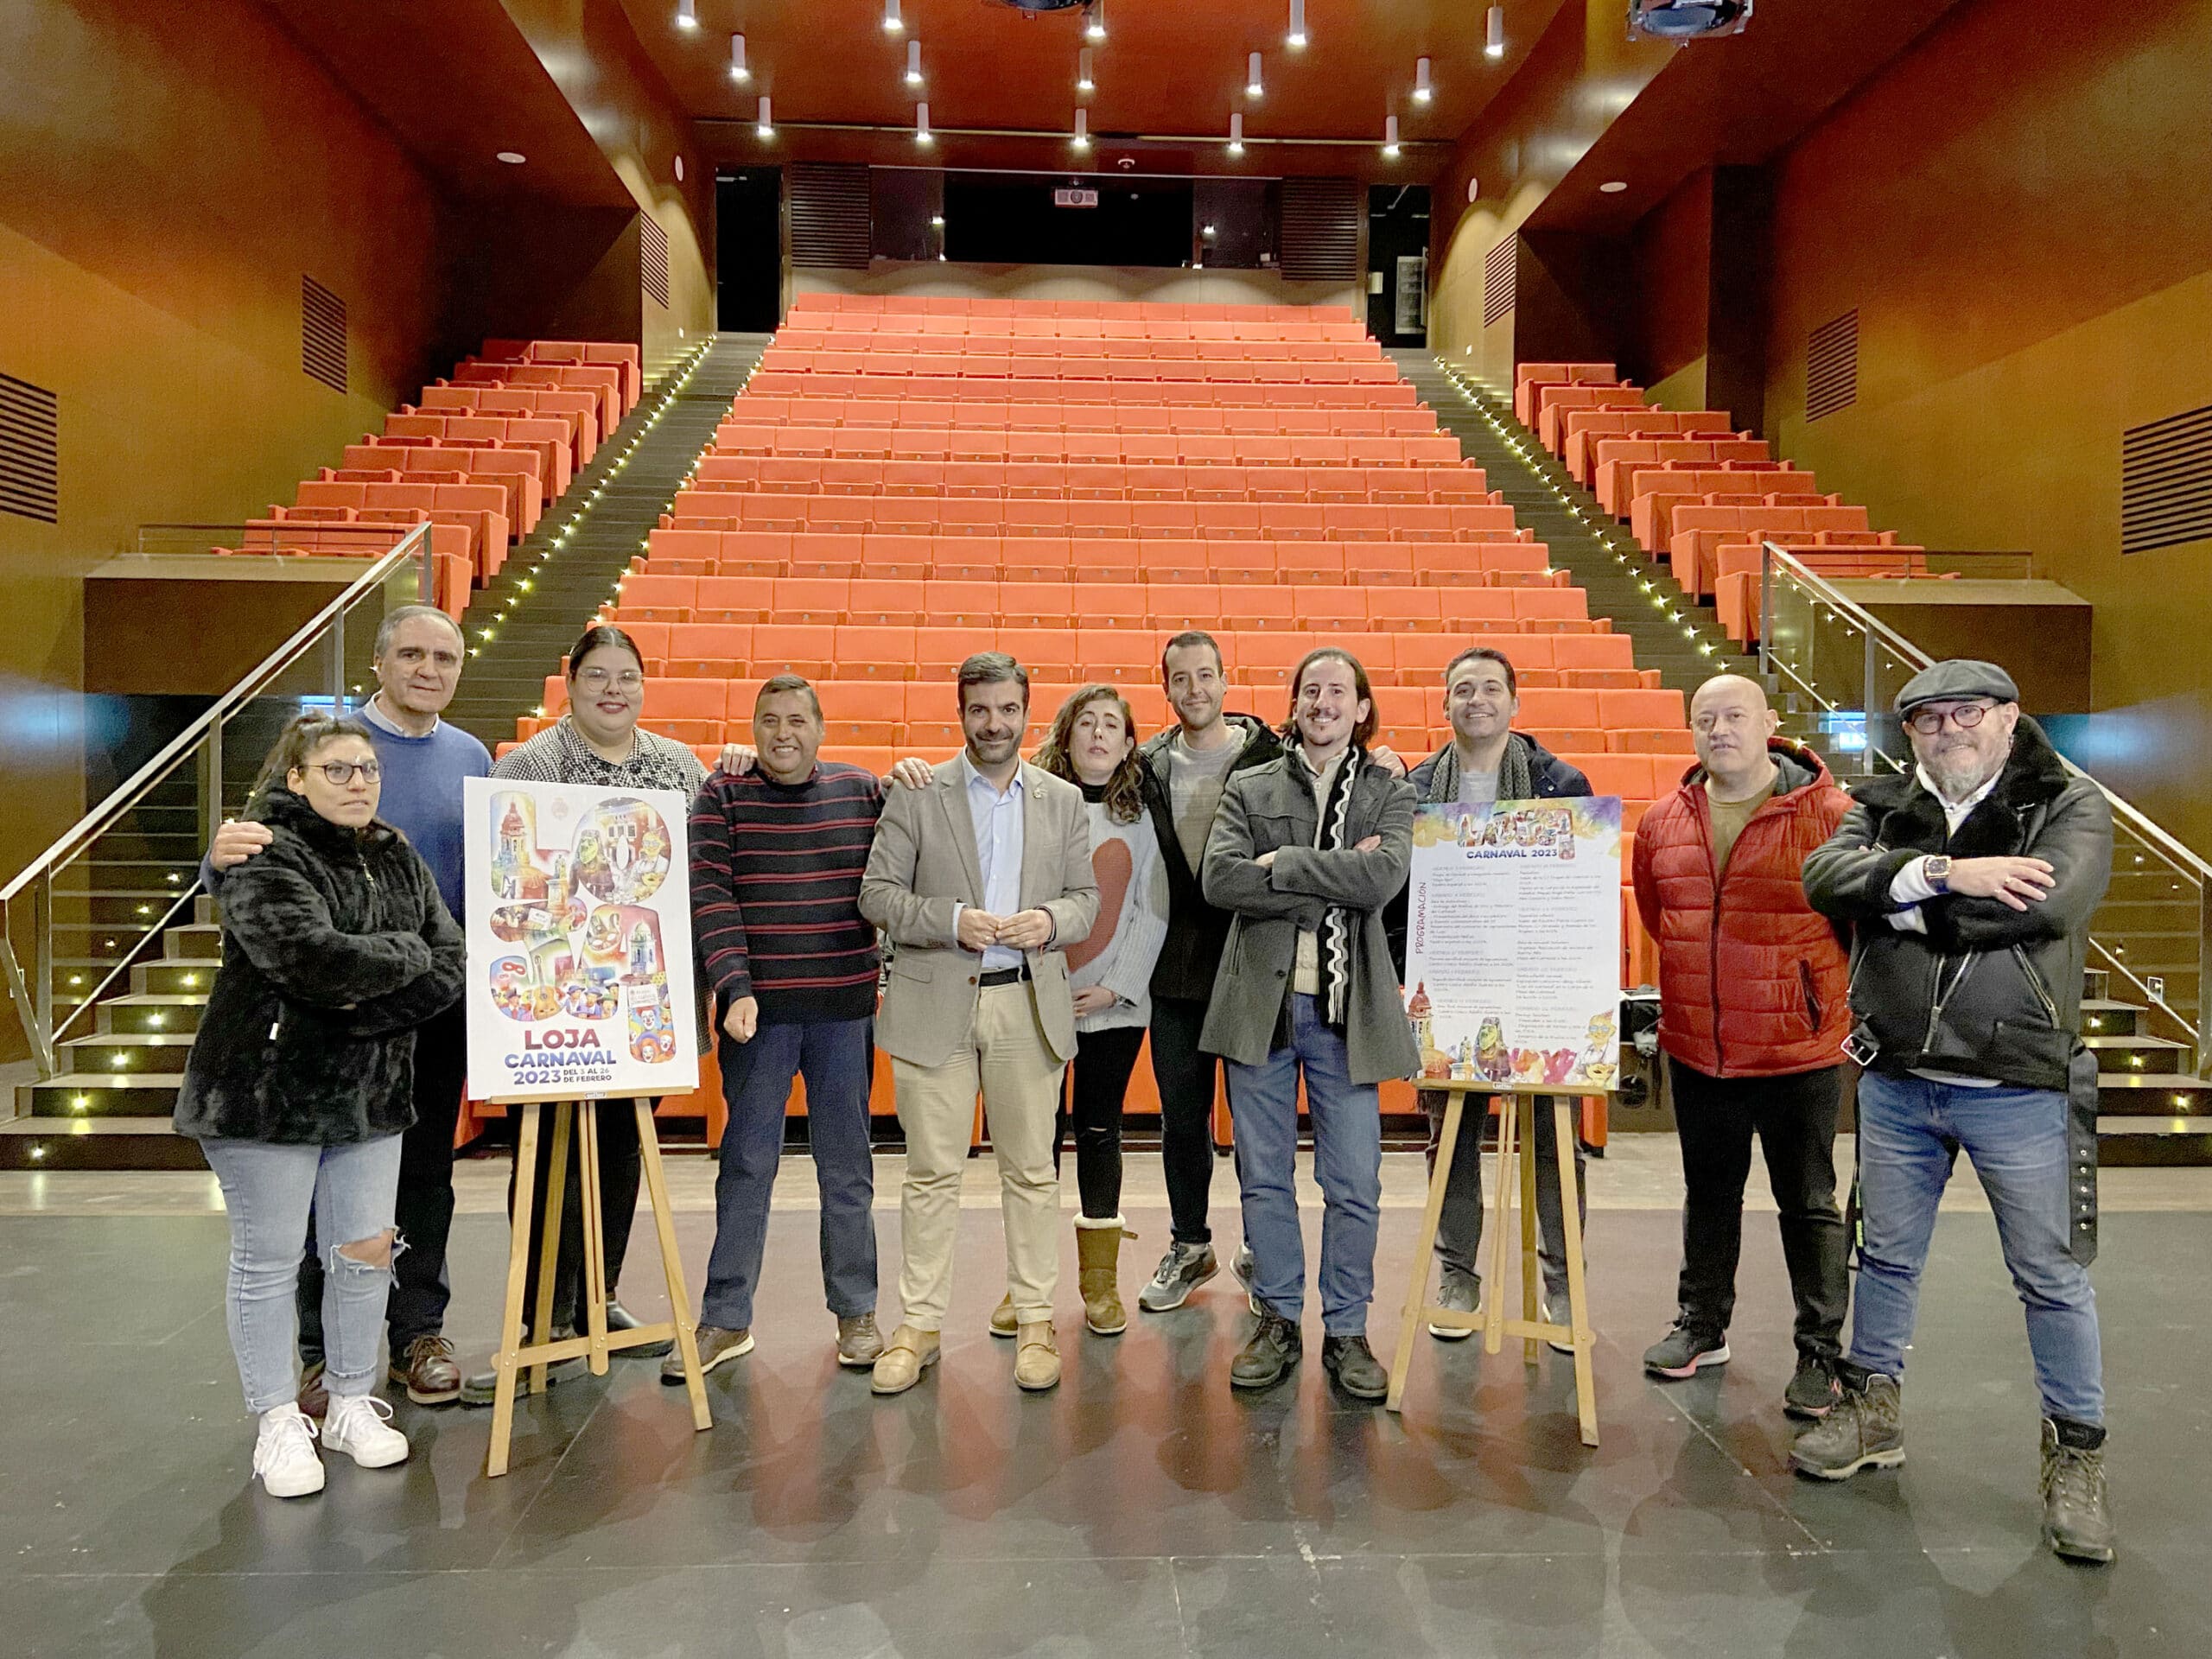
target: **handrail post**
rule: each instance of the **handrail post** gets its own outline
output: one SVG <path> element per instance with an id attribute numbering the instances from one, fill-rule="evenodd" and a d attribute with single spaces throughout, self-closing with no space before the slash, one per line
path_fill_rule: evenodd
<path id="1" fill-rule="evenodd" d="M 53 877 L 51 870 L 41 873 L 33 891 L 34 963 L 35 982 L 31 988 L 35 1015 L 34 1041 L 42 1077 L 52 1077 L 56 1070 L 54 1046 L 54 980 L 55 967 L 54 952 Z"/>
<path id="2" fill-rule="evenodd" d="M 223 819 L 224 721 L 219 720 L 212 725 L 202 745 L 199 782 L 200 844 L 205 847 L 210 844 Z"/>
<path id="3" fill-rule="evenodd" d="M 2194 1071 L 2199 1078 L 2212 1077 L 2212 1058 L 2208 1058 L 2208 1051 L 2212 1051 L 2212 996 L 2207 994 L 2212 991 L 2212 883 L 2199 882 L 2199 960 Z"/>

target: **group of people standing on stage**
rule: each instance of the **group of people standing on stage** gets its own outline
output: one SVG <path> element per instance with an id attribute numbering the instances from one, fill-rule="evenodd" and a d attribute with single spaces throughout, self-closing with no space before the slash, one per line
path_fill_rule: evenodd
<path id="1" fill-rule="evenodd" d="M 453 1142 L 462 1082 L 461 779 L 481 775 L 687 793 L 697 961 L 714 1010 L 727 1115 L 697 1351 L 709 1370 L 753 1351 L 754 1304 L 792 1081 L 804 1078 L 836 1356 L 886 1395 L 912 1389 L 939 1357 L 978 1096 L 999 1175 L 1007 1274 L 988 1328 L 1010 1340 L 1020 1388 L 1056 1385 L 1061 1152 L 1074 1146 L 1077 1257 L 1086 1327 L 1122 1332 L 1122 1113 L 1146 1034 L 1159 1098 L 1171 1236 L 1137 1306 L 1164 1314 L 1219 1272 L 1210 1224 L 1217 1065 L 1226 1074 L 1244 1241 L 1231 1264 L 1256 1316 L 1228 1380 L 1264 1389 L 1300 1359 L 1307 1273 L 1294 1182 L 1301 1085 L 1325 1208 L 1317 1279 L 1326 1370 L 1350 1395 L 1379 1400 L 1389 1381 L 1366 1341 L 1381 1186 L 1379 1084 L 1419 1071 L 1403 998 L 1403 901 L 1416 805 L 1587 795 L 1586 778 L 1513 726 L 1518 685 L 1504 653 L 1471 647 L 1444 674 L 1452 739 L 1411 770 L 1378 743 L 1375 693 L 1355 656 L 1324 644 L 1298 664 L 1281 726 L 1230 709 L 1221 647 L 1196 631 L 1166 641 L 1160 672 L 1175 725 L 1141 743 L 1127 698 L 1105 683 L 1074 692 L 1028 761 L 1029 678 L 1011 657 L 978 652 L 956 677 L 963 753 L 942 765 L 901 760 L 888 779 L 817 758 L 824 728 L 813 688 L 786 674 L 759 688 L 750 746 L 732 746 L 711 776 L 689 748 L 639 728 L 646 666 L 626 633 L 597 625 L 568 656 L 569 712 L 499 761 L 442 720 L 466 655 L 456 626 L 413 606 L 389 616 L 376 643 L 377 692 L 356 720 L 305 715 L 285 731 L 244 821 L 222 826 L 202 874 L 224 904 L 226 956 L 180 1097 L 179 1128 L 202 1139 L 232 1216 L 229 1317 L 250 1408 L 262 1414 L 254 1471 L 275 1494 L 320 1489 L 315 1437 L 372 1466 L 407 1455 L 374 1385 L 377 1319 L 389 1326 L 389 1379 L 422 1405 L 491 1401 L 493 1374 L 463 1377 L 443 1332 Z M 1725 1363 L 1751 1137 L 1763 1143 L 1796 1306 L 1796 1465 L 1829 1478 L 1903 1460 L 1899 1384 L 1936 1202 L 1959 1146 L 1974 1158 L 2024 1302 L 2044 1400 L 2045 1533 L 2063 1554 L 2110 1560 L 2096 1321 L 2084 1265 L 2094 1250 L 2094 1173 L 2083 1183 L 2077 1025 L 2086 924 L 2108 873 L 2110 813 L 2095 785 L 2065 772 L 1999 668 L 1961 661 L 1927 670 L 1897 700 L 1920 766 L 1846 797 L 1813 753 L 1783 738 L 1757 683 L 1724 675 L 1699 688 L 1690 714 L 1699 764 L 1645 817 L 1634 849 L 1634 897 L 1661 952 L 1661 1027 L 1687 1181 L 1679 1320 L 1644 1360 L 1666 1378 Z M 888 1056 L 905 1145 L 899 1325 L 880 1330 L 868 1104 L 876 1046 Z M 1458 1143 L 1437 1240 L 1444 1307 L 1479 1306 L 1480 1155 L 1471 1135 Z M 639 1177 L 633 1115 L 598 1115 L 607 1287 L 617 1285 Z M 1847 1042 L 1857 1062 L 1861 1289 L 1847 1352 L 1848 1248 L 1833 1160 Z M 1543 1147 L 1538 1198 L 1547 1301 L 1563 1311 L 1567 1269 L 1557 1159 Z M 582 1205 L 563 1204 L 555 1334 L 579 1319 Z"/>

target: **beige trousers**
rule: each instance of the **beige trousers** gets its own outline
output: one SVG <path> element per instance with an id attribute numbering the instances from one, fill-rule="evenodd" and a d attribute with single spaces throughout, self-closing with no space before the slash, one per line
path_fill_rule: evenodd
<path id="1" fill-rule="evenodd" d="M 969 1042 L 944 1064 L 927 1067 L 893 1058 L 897 1112 L 906 1140 L 906 1171 L 901 1196 L 902 1263 L 899 1281 L 904 1323 L 919 1331 L 940 1331 L 949 1306 L 963 1174 L 971 1142 L 976 1098 L 980 1088 L 1000 1175 L 1009 1292 L 1020 1323 L 1049 1322 L 1056 1294 L 1058 1262 L 1058 1186 L 1052 1147 L 1064 1065 L 1053 1058 L 1036 1016 L 1030 985 L 1019 982 L 982 989 Z"/>

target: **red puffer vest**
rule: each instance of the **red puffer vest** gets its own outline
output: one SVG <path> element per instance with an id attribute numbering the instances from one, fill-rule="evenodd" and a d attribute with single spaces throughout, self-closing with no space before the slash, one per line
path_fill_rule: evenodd
<path id="1" fill-rule="evenodd" d="M 1800 878 L 1806 856 L 1828 839 L 1851 804 L 1815 753 L 1788 740 L 1775 738 L 1768 745 L 1780 772 L 1777 792 L 1746 823 L 1717 883 L 1704 769 L 1694 765 L 1675 794 L 1655 804 L 1637 827 L 1632 877 L 1640 913 L 1660 950 L 1661 1045 L 1669 1054 L 1710 1077 L 1787 1075 L 1837 1064 L 1849 1028 L 1847 956 L 1831 922 L 1810 909 Z"/>

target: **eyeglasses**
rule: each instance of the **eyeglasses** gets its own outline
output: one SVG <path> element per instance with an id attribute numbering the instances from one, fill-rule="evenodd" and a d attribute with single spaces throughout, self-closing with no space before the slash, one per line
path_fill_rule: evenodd
<path id="1" fill-rule="evenodd" d="M 640 671 L 633 670 L 613 673 L 602 669 L 594 668 L 582 671 L 575 677 L 580 685 L 593 692 L 603 691 L 611 686 L 626 692 L 636 691 L 642 687 L 644 677 Z"/>
<path id="2" fill-rule="evenodd" d="M 333 785 L 342 786 L 350 784 L 357 774 L 366 782 L 374 783 L 380 781 L 382 768 L 380 762 L 373 760 L 362 763 L 342 762 L 314 763 L 309 769 L 322 772 Z"/>
<path id="3" fill-rule="evenodd" d="M 1947 718 L 1959 729 L 1965 730 L 1978 727 L 1996 705 L 1993 703 L 1965 703 L 1948 709 L 1924 709 L 1904 715 L 1904 723 L 1913 731 L 1923 735 L 1933 735 L 1942 730 Z"/>

